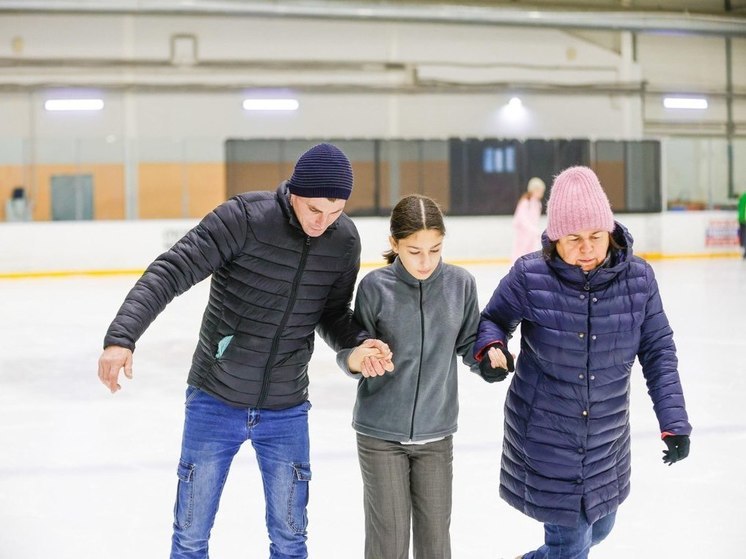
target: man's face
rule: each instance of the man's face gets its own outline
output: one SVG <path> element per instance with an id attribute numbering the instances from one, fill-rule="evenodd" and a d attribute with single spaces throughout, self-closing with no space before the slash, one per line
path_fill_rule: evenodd
<path id="1" fill-rule="evenodd" d="M 298 196 L 294 194 L 290 194 L 290 204 L 294 211 L 297 218 L 301 225 L 304 232 L 311 237 L 317 237 L 323 234 L 326 230 L 343 212 L 346 200 L 342 199 L 318 198 L 307 198 Z"/>

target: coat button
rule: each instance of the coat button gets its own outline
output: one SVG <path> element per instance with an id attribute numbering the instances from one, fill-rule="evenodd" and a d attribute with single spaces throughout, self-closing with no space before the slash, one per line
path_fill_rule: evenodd
<path id="1" fill-rule="evenodd" d="M 596 340 L 596 335 L 592 335 L 591 338 L 592 340 Z"/>
<path id="2" fill-rule="evenodd" d="M 579 378 L 582 379 L 584 379 L 584 374 L 579 374 Z"/>
<path id="3" fill-rule="evenodd" d="M 575 480 L 577 484 L 582 484 L 583 482 L 584 481 L 580 478 L 579 478 Z"/>
<path id="4" fill-rule="evenodd" d="M 578 297 L 582 300 L 585 299 L 585 295 L 583 294 L 582 294 Z"/>
<path id="5" fill-rule="evenodd" d="M 577 450 L 579 454 L 583 454 L 584 452 L 584 448 L 578 448 Z"/>
<path id="6" fill-rule="evenodd" d="M 580 339 L 584 338 L 584 332 L 583 334 L 582 332 L 578 334 Z"/>
<path id="7" fill-rule="evenodd" d="M 582 414 L 585 418 L 586 417 L 589 415 L 587 410 L 583 410 Z"/>
<path id="8" fill-rule="evenodd" d="M 592 300 L 593 303 L 595 303 L 599 300 L 595 297 L 593 297 Z"/>
<path id="9" fill-rule="evenodd" d="M 591 375 L 590 378 L 590 380 L 595 380 L 595 375 Z"/>

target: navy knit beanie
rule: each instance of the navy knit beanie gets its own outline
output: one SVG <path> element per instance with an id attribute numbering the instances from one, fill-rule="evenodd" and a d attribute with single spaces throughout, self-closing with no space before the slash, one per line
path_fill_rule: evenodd
<path id="1" fill-rule="evenodd" d="M 298 196 L 309 198 L 332 198 L 348 200 L 351 194 L 353 183 L 353 177 L 352 168 L 349 160 L 341 150 L 332 144 L 324 143 L 315 146 L 308 150 L 298 159 L 291 178 L 286 182 L 290 192 Z"/>

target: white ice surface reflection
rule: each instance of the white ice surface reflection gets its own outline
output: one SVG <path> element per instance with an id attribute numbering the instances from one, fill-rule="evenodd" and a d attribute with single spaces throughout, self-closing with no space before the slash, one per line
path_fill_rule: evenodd
<path id="1" fill-rule="evenodd" d="M 113 396 L 97 381 L 96 364 L 105 330 L 135 277 L 5 280 L 0 285 L 0 559 L 151 559 L 168 557 L 183 413 L 185 381 L 207 295 L 207 281 L 173 302 L 138 342 L 133 381 L 123 381 L 124 390 Z M 666 310 L 675 332 L 688 408 L 694 428 L 690 458 L 669 468 L 661 462 L 662 441 L 638 365 L 634 371 L 631 413 L 633 444 L 632 494 L 620 509 L 615 531 L 591 556 L 608 559 L 651 558 L 676 555 L 678 559 L 744 558 L 746 539 L 744 526 L 746 433 L 746 261 L 716 259 L 654 262 Z M 461 413 L 459 431 L 455 437 L 455 468 L 452 534 L 454 559 L 514 557 L 541 544 L 542 526 L 508 507 L 497 495 L 505 384 L 488 385 L 464 368 L 460 386 Z M 350 417 L 356 384 L 336 369 L 332 352 L 319 340 L 311 366 L 312 485 L 309 512 L 309 548 L 312 559 L 362 557 L 363 534 L 361 484 Z M 244 446 L 233 465 L 211 540 L 212 558 L 259 558 L 268 556 L 261 485 L 251 446 Z M 483 306 L 508 266 L 472 266 Z"/>

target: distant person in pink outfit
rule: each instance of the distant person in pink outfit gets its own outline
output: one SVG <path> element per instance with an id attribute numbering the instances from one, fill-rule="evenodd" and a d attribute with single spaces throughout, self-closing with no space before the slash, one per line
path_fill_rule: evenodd
<path id="1" fill-rule="evenodd" d="M 542 200 L 546 188 L 543 180 L 537 177 L 533 177 L 529 180 L 526 191 L 518 201 L 513 218 L 514 240 L 513 247 L 512 262 L 521 256 L 540 249 L 540 238 L 541 234 L 540 221 L 542 209 Z"/>

